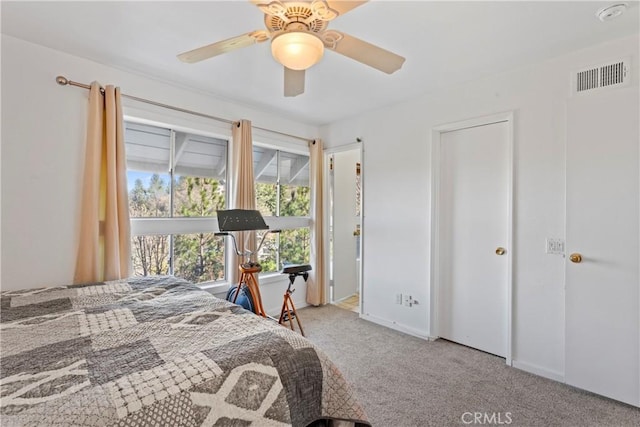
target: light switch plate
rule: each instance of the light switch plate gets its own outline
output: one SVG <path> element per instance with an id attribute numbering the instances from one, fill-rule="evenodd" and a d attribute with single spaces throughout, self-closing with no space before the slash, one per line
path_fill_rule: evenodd
<path id="1" fill-rule="evenodd" d="M 546 238 L 546 254 L 555 254 L 564 255 L 565 251 L 565 243 L 564 239 L 558 238 Z"/>

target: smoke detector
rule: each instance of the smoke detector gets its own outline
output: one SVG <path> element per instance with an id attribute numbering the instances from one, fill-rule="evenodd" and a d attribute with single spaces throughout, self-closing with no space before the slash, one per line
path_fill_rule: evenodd
<path id="1" fill-rule="evenodd" d="M 596 13 L 596 15 L 600 21 L 605 22 L 616 18 L 621 15 L 626 11 L 627 7 L 627 3 L 619 3 L 599 9 Z"/>

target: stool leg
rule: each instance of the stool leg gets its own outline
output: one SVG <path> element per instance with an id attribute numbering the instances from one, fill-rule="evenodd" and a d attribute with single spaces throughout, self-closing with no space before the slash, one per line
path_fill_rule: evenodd
<path id="1" fill-rule="evenodd" d="M 300 329 L 300 332 L 302 336 L 306 336 L 304 334 L 303 328 L 301 324 L 301 322 L 294 305 L 292 300 L 289 296 L 289 298 L 293 312 L 297 322 Z"/>
<path id="2" fill-rule="evenodd" d="M 286 292 L 283 298 L 283 302 L 281 310 L 280 317 L 278 323 L 282 325 L 284 318 L 285 310 L 287 309 L 286 304 L 287 303 L 286 298 L 287 295 Z"/>
<path id="3" fill-rule="evenodd" d="M 288 319 L 289 325 L 291 330 L 294 331 L 294 327 L 291 310 L 290 309 L 290 295 L 287 293 L 285 297 L 285 302 Z"/>

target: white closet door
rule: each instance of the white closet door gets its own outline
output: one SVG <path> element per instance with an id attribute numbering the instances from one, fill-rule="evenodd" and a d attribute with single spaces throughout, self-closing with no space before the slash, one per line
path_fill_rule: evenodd
<path id="1" fill-rule="evenodd" d="M 637 88 L 619 89 L 573 97 L 568 104 L 567 179 L 567 241 L 566 290 L 566 356 L 565 371 L 566 383 L 637 406 L 640 402 L 640 365 L 639 224 L 640 219 L 639 152 L 639 96 Z M 573 262 L 568 258 L 571 253 L 582 255 L 582 262 Z"/>
<path id="2" fill-rule="evenodd" d="M 508 122 L 500 122 L 443 133 L 441 137 L 439 232 L 440 280 L 439 335 L 446 339 L 504 357 L 507 352 L 507 326 L 508 264 L 507 247 L 509 227 L 509 176 L 510 172 Z"/>

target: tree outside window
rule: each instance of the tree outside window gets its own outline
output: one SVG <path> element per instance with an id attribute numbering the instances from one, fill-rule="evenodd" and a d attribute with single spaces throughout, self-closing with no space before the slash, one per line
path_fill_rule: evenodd
<path id="1" fill-rule="evenodd" d="M 167 129 L 127 122 L 125 126 L 125 138 L 127 158 L 130 215 L 133 221 L 140 218 L 156 221 L 160 230 L 170 229 L 175 230 L 186 226 L 190 232 L 135 234 L 132 239 L 132 259 L 135 275 L 175 274 L 195 283 L 225 279 L 224 240 L 215 237 L 210 226 L 197 221 L 202 218 L 214 218 L 216 210 L 226 208 L 226 159 L 227 141 Z M 186 222 L 177 222 L 181 218 L 187 218 Z"/>
<path id="2" fill-rule="evenodd" d="M 280 150 L 261 147 L 254 147 L 254 172 L 257 204 L 257 208 L 265 217 L 292 218 L 308 217 L 310 208 L 309 165 L 309 156 Z M 308 227 L 296 228 L 290 228 L 282 227 L 283 231 L 279 234 L 269 234 L 259 255 L 259 261 L 262 266 L 263 272 L 276 272 L 288 264 L 299 264 L 308 263 L 310 258 L 310 231 Z M 258 238 L 262 239 L 262 233 L 258 233 Z"/>

